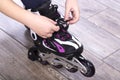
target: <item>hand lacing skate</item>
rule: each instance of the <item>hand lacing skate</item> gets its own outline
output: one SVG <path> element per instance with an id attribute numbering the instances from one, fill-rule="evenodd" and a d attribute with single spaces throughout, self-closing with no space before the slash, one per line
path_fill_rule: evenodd
<path id="1" fill-rule="evenodd" d="M 88 60 L 85 59 L 81 54 L 83 51 L 83 45 L 73 36 L 67 31 L 69 24 L 68 26 L 67 21 L 64 21 L 64 19 L 60 17 L 60 15 L 57 10 L 57 6 L 55 5 L 50 5 L 51 1 L 51 0 L 47 2 L 45 2 L 47 3 L 39 7 L 35 10 L 32 11 L 39 11 L 40 14 L 49 18 L 57 22 L 57 24 L 60 28 L 61 29 L 57 32 L 53 33 L 53 36 L 50 38 L 44 39 L 39 36 L 34 32 L 31 29 L 31 36 L 34 41 L 35 45 L 29 49 L 28 54 L 28 58 L 33 61 L 37 60 L 41 62 L 41 63 L 45 65 L 45 64 L 49 63 L 50 65 L 54 65 L 56 67 L 60 68 L 61 66 L 61 65 L 70 72 L 76 72 L 77 70 L 81 72 L 84 76 L 88 77 L 92 77 L 95 73 L 95 69 L 93 64 Z"/>
<path id="2" fill-rule="evenodd" d="M 55 32 L 51 38 L 44 39 L 42 42 L 44 47 L 45 47 L 51 51 L 52 51 L 58 55 L 62 56 L 66 57 L 64 56 L 69 56 L 74 54 L 80 46 L 81 45 L 78 45 L 72 38 L 74 37 L 70 36 L 72 35 L 68 33 L 70 32 L 67 31 L 68 26 L 69 26 L 66 21 L 65 22 L 63 18 L 62 18 L 58 20 L 57 19 L 57 24 L 60 28 L 61 29 L 57 32 Z"/>

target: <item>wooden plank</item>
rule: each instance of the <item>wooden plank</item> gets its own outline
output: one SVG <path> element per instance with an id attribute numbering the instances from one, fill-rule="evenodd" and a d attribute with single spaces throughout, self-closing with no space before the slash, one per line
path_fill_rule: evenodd
<path id="1" fill-rule="evenodd" d="M 113 67 L 117 70 L 120 71 L 120 59 L 119 61 L 120 57 L 120 50 L 117 51 L 108 57 L 104 60 L 105 62 L 106 63 Z"/>
<path id="2" fill-rule="evenodd" d="M 33 45 L 32 42 L 31 38 L 28 31 L 27 30 L 24 26 L 24 25 L 18 22 L 17 21 L 10 18 L 0 12 L 0 29 L 1 29 L 8 34 L 13 38 L 20 42 L 20 43 L 24 45 L 28 48 L 32 46 Z M 13 0 L 14 2 L 23 8 L 24 7 L 21 1 L 22 0 Z M 17 37 L 18 36 L 20 37 Z"/>
<path id="3" fill-rule="evenodd" d="M 58 4 L 60 6 L 65 7 L 65 4 L 66 0 L 52 0 L 53 5 L 54 4 Z"/>
<path id="4" fill-rule="evenodd" d="M 19 44 L 19 43 L 14 40 L 7 35 L 3 32 L 0 29 L 0 45 L 1 43 L 0 48 L 0 74 L 4 75 L 7 80 L 41 80 L 39 79 L 44 80 L 56 80 L 56 78 L 48 72 L 47 68 L 49 67 L 45 66 L 43 67 L 40 63 L 32 62 L 29 60 L 28 60 L 27 56 L 26 52 L 27 54 L 27 49 Z"/>
<path id="5" fill-rule="evenodd" d="M 82 54 L 86 59 L 90 61 L 94 64 L 96 68 L 103 64 L 103 61 L 98 58 L 94 55 L 91 55 L 94 53 L 91 53 L 87 50 L 85 48 Z"/>
<path id="6" fill-rule="evenodd" d="M 119 12 L 120 12 L 120 1 L 118 0 L 95 0 L 105 5 L 106 6 L 107 6 Z"/>
<path id="7" fill-rule="evenodd" d="M 80 15 L 85 18 L 88 18 L 106 9 L 107 7 L 101 4 L 94 0 L 77 0 L 79 1 L 80 9 L 80 13 L 81 11 Z"/>
<path id="8" fill-rule="evenodd" d="M 28 48 L 32 46 L 33 45 L 29 32 L 24 26 L 24 25 L 8 17 L 1 13 L 0 14 L 0 29 L 1 29 L 11 36 L 11 37 L 15 39 L 25 46 L 26 47 Z"/>
<path id="9" fill-rule="evenodd" d="M 114 0 L 119 3 L 120 3 L 120 0 Z"/>
<path id="10" fill-rule="evenodd" d="M 6 80 L 1 74 L 0 75 L 0 80 Z"/>
<path id="11" fill-rule="evenodd" d="M 120 14 L 114 10 L 112 9 L 108 9 L 104 11 L 99 14 L 96 15 L 90 18 L 89 17 L 89 21 L 91 21 L 91 22 L 96 24 L 97 26 L 101 27 L 109 32 L 119 38 L 120 38 Z"/>
<path id="12" fill-rule="evenodd" d="M 98 27 L 94 24 L 83 18 L 81 18 L 79 22 L 74 25 L 72 25 L 69 27 L 69 31 L 77 37 L 83 44 L 85 48 L 86 49 L 91 53 L 95 55 L 101 59 L 104 58 L 120 48 L 119 43 L 120 45 L 120 40 L 114 36 L 110 33 L 105 31 L 106 30 L 99 28 L 101 27 Z"/>
<path id="13" fill-rule="evenodd" d="M 100 12 L 106 9 L 107 7 L 101 4 L 94 0 L 78 0 L 79 5 L 80 9 L 80 15 L 85 18 L 88 18 L 98 13 L 99 12 Z M 65 7 L 65 0 L 58 0 L 60 1 L 56 0 L 53 0 L 55 3 L 59 5 L 59 8 L 61 5 L 64 9 Z M 94 4 L 94 5 L 93 6 L 93 4 Z"/>
<path id="14" fill-rule="evenodd" d="M 120 80 L 120 72 L 119 72 L 113 68 L 106 64 L 101 65 L 99 68 L 98 66 L 98 71 L 95 73 L 98 73 L 98 75 L 101 79 L 98 80 Z"/>

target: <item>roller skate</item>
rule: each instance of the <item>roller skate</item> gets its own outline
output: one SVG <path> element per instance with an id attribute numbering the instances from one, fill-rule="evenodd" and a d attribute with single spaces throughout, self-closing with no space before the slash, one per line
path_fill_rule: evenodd
<path id="1" fill-rule="evenodd" d="M 30 29 L 30 33 L 35 45 L 31 47 L 28 51 L 28 58 L 33 61 L 39 61 L 41 64 L 46 65 L 48 64 L 53 66 L 57 68 L 64 68 L 70 72 L 74 73 L 75 72 L 80 71 L 84 76 L 88 77 L 92 77 L 95 73 L 95 68 L 93 64 L 88 60 L 84 58 L 81 54 L 83 51 L 83 45 L 72 35 L 68 32 L 69 25 L 66 20 L 65 22 L 64 20 L 61 16 L 57 10 L 58 6 L 56 5 L 52 5 L 50 0 L 44 4 L 36 9 L 31 9 L 32 12 L 38 11 L 40 14 L 41 15 L 45 16 L 57 22 L 57 24 L 60 28 L 61 29 L 57 32 L 53 33 L 53 36 L 50 38 L 45 39 L 40 37 L 36 33 L 31 30 Z"/>

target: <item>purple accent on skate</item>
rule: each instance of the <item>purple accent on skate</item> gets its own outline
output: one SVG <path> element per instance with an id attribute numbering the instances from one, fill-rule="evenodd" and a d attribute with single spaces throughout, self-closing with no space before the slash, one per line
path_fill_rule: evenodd
<path id="1" fill-rule="evenodd" d="M 56 33 L 55 37 L 58 39 L 59 39 L 63 41 L 67 41 L 65 40 L 71 39 L 71 36 L 66 30 L 62 29 L 60 31 Z"/>
<path id="2" fill-rule="evenodd" d="M 50 48 L 50 47 L 47 42 L 45 38 L 43 41 L 46 46 Z"/>
<path id="3" fill-rule="evenodd" d="M 54 42 L 54 43 L 59 51 L 60 53 L 64 53 L 65 52 L 64 48 L 60 45 L 58 43 Z"/>

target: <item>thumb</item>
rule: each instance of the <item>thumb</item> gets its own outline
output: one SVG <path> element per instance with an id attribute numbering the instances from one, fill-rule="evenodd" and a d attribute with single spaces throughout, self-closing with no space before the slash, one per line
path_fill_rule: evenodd
<path id="1" fill-rule="evenodd" d="M 53 31 L 59 31 L 60 28 L 58 28 L 60 27 L 55 25 L 58 23 L 52 20 L 51 21 L 53 25 L 52 28 Z"/>
<path id="2" fill-rule="evenodd" d="M 50 19 L 50 23 L 51 21 L 53 25 L 52 28 L 53 31 L 59 31 L 60 28 L 58 28 L 60 27 L 55 25 L 58 23 Z"/>
<path id="3" fill-rule="evenodd" d="M 65 20 L 68 20 L 69 18 L 69 13 L 70 15 L 69 11 L 70 13 L 69 9 L 66 9 L 65 12 Z"/>

